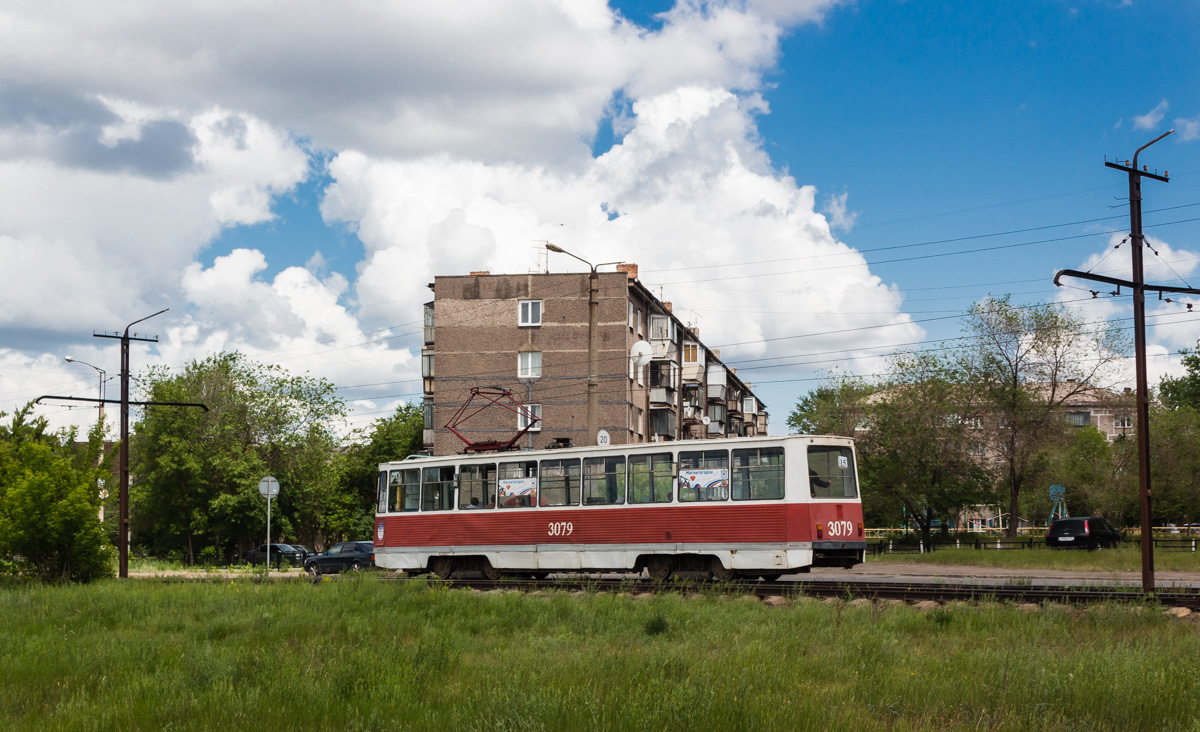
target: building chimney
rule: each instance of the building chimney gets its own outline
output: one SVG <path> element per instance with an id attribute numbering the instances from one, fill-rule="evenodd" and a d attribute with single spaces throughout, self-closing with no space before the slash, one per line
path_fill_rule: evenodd
<path id="1" fill-rule="evenodd" d="M 735 367 L 729 367 L 729 372 L 734 375 L 738 374 L 737 373 L 737 368 Z"/>
<path id="2" fill-rule="evenodd" d="M 468 276 L 483 276 L 490 275 L 490 271 L 485 270 L 481 271 L 471 271 Z"/>
<path id="3" fill-rule="evenodd" d="M 720 350 L 718 349 L 712 349 L 711 348 L 714 359 L 718 360 L 719 362 L 720 358 Z"/>
<path id="4" fill-rule="evenodd" d="M 664 302 L 662 303 L 667 313 L 672 313 L 672 303 L 670 302 Z"/>
<path id="5" fill-rule="evenodd" d="M 630 280 L 636 280 L 638 277 L 638 264 L 628 263 L 626 264 L 619 264 L 615 267 L 617 271 L 625 272 Z"/>
<path id="6" fill-rule="evenodd" d="M 698 326 L 687 326 L 686 329 L 687 333 L 689 334 L 694 338 L 699 339 L 699 330 Z"/>

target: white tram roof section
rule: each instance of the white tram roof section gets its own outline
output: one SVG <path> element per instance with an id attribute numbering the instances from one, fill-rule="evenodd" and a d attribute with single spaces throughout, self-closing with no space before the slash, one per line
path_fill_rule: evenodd
<path id="1" fill-rule="evenodd" d="M 380 467 L 432 463 L 443 464 L 467 461 L 514 460 L 586 453 L 604 453 L 611 452 L 639 454 L 676 450 L 689 447 L 711 451 L 758 445 L 802 442 L 806 440 L 811 444 L 820 444 L 854 446 L 855 438 L 833 435 L 785 435 L 779 436 L 730 437 L 719 440 L 706 439 L 676 440 L 653 443 L 632 443 L 603 446 L 578 446 L 529 450 L 511 450 L 431 456 L 423 455 L 412 455 L 405 459 L 380 463 Z"/>

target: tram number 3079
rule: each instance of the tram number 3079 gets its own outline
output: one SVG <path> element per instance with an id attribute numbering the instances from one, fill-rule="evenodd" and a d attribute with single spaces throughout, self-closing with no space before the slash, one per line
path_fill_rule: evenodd
<path id="1" fill-rule="evenodd" d="M 553 537 L 558 536 L 570 536 L 573 532 L 573 523 L 569 522 L 550 522 L 548 525 L 548 535 Z"/>
<path id="2" fill-rule="evenodd" d="M 849 521 L 831 521 L 828 525 L 828 532 L 830 536 L 848 536 L 852 534 L 853 530 L 853 524 Z"/>

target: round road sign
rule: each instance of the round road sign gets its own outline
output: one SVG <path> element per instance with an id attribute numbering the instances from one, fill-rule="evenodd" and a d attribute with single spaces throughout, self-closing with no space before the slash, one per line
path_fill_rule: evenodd
<path id="1" fill-rule="evenodd" d="M 279 491 L 279 482 L 272 476 L 266 476 L 259 482 L 259 491 L 262 496 L 269 499 L 275 497 Z"/>

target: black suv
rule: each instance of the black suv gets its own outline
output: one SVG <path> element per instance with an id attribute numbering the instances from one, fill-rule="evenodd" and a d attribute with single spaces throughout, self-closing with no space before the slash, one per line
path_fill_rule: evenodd
<path id="1" fill-rule="evenodd" d="M 374 554 L 373 541 L 350 541 L 340 543 L 323 552 L 307 558 L 304 562 L 304 570 L 315 576 L 327 573 L 337 573 L 346 570 L 356 570 L 374 567 Z"/>
<path id="2" fill-rule="evenodd" d="M 1092 516 L 1056 519 L 1050 524 L 1046 536 L 1047 546 L 1051 548 L 1077 548 L 1092 549 L 1117 547 L 1122 538 L 1121 532 L 1110 524 L 1103 517 Z"/>
<path id="3" fill-rule="evenodd" d="M 264 544 L 245 553 L 244 558 L 249 564 L 261 564 L 269 559 L 270 565 L 281 566 L 285 563 L 291 566 L 301 566 L 305 558 L 305 552 L 287 544 L 275 543 L 270 545 Z"/>

